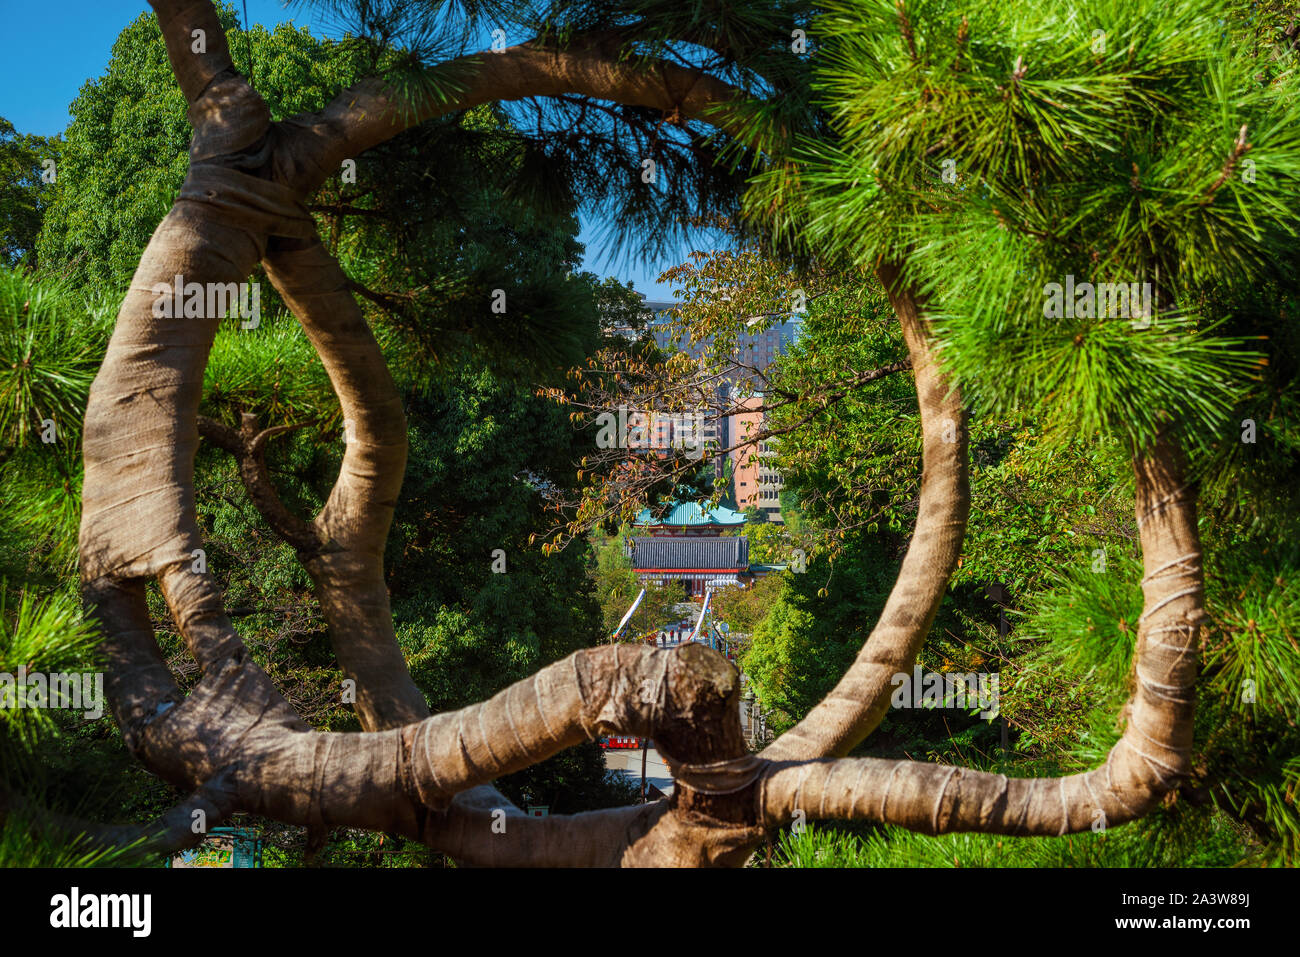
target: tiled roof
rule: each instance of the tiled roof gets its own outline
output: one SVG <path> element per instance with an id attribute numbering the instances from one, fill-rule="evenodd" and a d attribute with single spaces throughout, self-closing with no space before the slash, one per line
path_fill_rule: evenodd
<path id="1" fill-rule="evenodd" d="M 748 540 L 744 537 L 706 537 L 684 538 L 662 537 L 637 537 L 632 539 L 630 555 L 634 569 L 699 569 L 736 571 L 748 568 Z"/>
<path id="2" fill-rule="evenodd" d="M 710 525 L 733 526 L 743 525 L 746 520 L 744 514 L 720 505 L 706 511 L 697 502 L 677 502 L 660 518 L 654 518 L 651 509 L 643 509 L 637 517 L 636 524 L 642 526 L 699 526 Z"/>

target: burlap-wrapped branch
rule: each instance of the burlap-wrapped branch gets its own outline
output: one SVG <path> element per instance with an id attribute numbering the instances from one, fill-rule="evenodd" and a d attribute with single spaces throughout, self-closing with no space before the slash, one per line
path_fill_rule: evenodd
<path id="1" fill-rule="evenodd" d="M 964 831 L 1026 835 L 1057 835 L 1117 825 L 1144 815 L 1190 771 L 1199 629 L 1204 616 L 1203 578 L 1194 495 L 1185 480 L 1180 453 L 1170 440 L 1164 438 L 1149 452 L 1134 459 L 1137 493 L 1136 509 L 1144 564 L 1144 609 L 1139 622 L 1133 669 L 1134 691 L 1124 711 L 1124 732 L 1099 769 L 1058 778 L 1017 779 L 958 767 L 910 761 L 855 759 L 773 764 L 766 769 L 758 798 L 764 823 L 775 826 L 790 822 L 801 811 L 806 818 L 860 818 L 892 823 L 925 833 Z"/>
<path id="2" fill-rule="evenodd" d="M 886 262 L 877 270 L 899 318 L 915 378 L 923 437 L 923 465 L 917 523 L 896 580 L 877 623 L 851 667 L 831 691 L 803 720 L 764 749 L 763 757 L 775 761 L 844 755 L 876 729 L 888 709 L 895 674 L 909 672 L 931 627 L 960 554 L 969 510 L 966 415 L 959 390 L 940 373 L 925 327 L 917 294 L 902 281 L 898 265 Z"/>
<path id="3" fill-rule="evenodd" d="M 110 699 L 129 746 L 152 770 L 184 787 L 216 779 L 231 782 L 230 806 L 320 830 L 338 824 L 410 835 L 467 861 L 490 863 L 738 864 L 764 832 L 800 808 L 810 816 L 875 816 L 922 830 L 1015 827 L 1020 834 L 1078 830 L 1092 807 L 1116 822 L 1143 812 L 1185 770 L 1190 742 L 1190 690 L 1200 598 L 1194 510 L 1171 445 L 1136 462 L 1148 600 L 1138 644 L 1137 688 L 1125 736 L 1103 769 L 1067 779 L 1014 783 L 954 768 L 898 762 L 794 761 L 844 753 L 880 722 L 892 674 L 909 669 L 928 630 L 960 547 L 968 504 L 962 403 L 935 370 L 916 298 L 889 265 L 880 270 L 899 314 L 917 377 L 925 450 L 920 522 L 881 622 L 836 692 L 759 759 L 743 754 L 733 670 L 705 650 L 596 649 L 580 652 L 481 704 L 431 719 L 397 652 L 379 563 L 405 456 L 404 421 L 388 373 L 337 266 L 320 247 L 302 199 L 344 158 L 428 116 L 405 113 L 370 85 L 316 114 L 272 125 L 264 103 L 233 70 L 212 6 L 204 0 L 153 0 L 196 131 L 186 186 L 143 255 L 88 405 L 85 438 L 86 478 L 81 542 L 83 587 L 93 615 L 105 625 Z M 216 583 L 193 557 L 201 545 L 193 501 L 193 464 L 202 373 L 220 317 L 160 317 L 153 309 L 160 283 L 242 281 L 261 260 L 321 354 L 353 429 L 339 481 L 313 526 L 323 546 L 307 556 L 344 670 L 355 679 L 365 734 L 311 732 L 245 651 L 222 606 Z M 681 778 L 673 802 L 567 818 L 527 819 L 485 783 L 603 731 L 653 735 Z M 468 59 L 468 99 L 453 106 L 568 91 L 725 120 L 735 91 L 690 72 L 637 68 L 595 45 L 563 51 L 526 45 L 482 61 Z M 203 676 L 189 696 L 180 694 L 154 643 L 143 590 L 156 577 Z M 208 53 L 191 56 L 186 41 L 195 28 L 209 32 Z"/>

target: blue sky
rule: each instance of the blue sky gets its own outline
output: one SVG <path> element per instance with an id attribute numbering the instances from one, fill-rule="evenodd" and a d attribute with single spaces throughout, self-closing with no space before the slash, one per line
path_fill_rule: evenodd
<path id="1" fill-rule="evenodd" d="M 100 76 L 107 65 L 111 47 L 121 29 L 149 8 L 145 0 L 0 0 L 0 20 L 6 27 L 0 34 L 0 114 L 21 132 L 48 136 L 63 132 L 70 119 L 67 108 L 85 81 Z M 690 248 L 686 245 L 665 261 L 646 264 L 607 259 L 605 245 L 599 242 L 599 223 L 584 218 L 580 238 L 587 246 L 585 269 L 631 282 L 651 300 L 671 299 L 670 287 L 654 282 L 660 272 L 686 259 Z M 287 10 L 281 0 L 246 0 L 249 20 L 269 26 L 286 21 L 309 27 L 318 35 L 329 35 L 328 25 L 297 3 Z M 235 0 L 237 10 L 243 0 Z"/>

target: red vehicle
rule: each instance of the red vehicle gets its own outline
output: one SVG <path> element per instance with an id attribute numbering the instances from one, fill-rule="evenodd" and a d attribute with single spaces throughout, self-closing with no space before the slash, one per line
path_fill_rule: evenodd
<path id="1" fill-rule="evenodd" d="M 612 736 L 603 736 L 598 739 L 599 746 L 604 749 L 638 749 L 642 747 L 644 739 L 634 736 L 610 735 Z M 654 742 L 644 742 L 651 746 Z"/>

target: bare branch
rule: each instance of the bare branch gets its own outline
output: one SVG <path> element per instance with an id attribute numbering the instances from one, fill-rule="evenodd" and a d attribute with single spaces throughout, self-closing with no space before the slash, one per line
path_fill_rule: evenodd
<path id="1" fill-rule="evenodd" d="M 304 556 L 314 555 L 324 546 L 314 526 L 289 512 L 276 493 L 266 467 L 264 455 L 265 443 L 273 436 L 304 427 L 305 424 L 279 426 L 264 430 L 258 430 L 256 416 L 244 412 L 241 417 L 241 427 L 238 431 L 205 416 L 198 416 L 199 434 L 232 454 L 238 463 L 241 477 L 248 494 L 258 511 L 278 535 Z"/>

